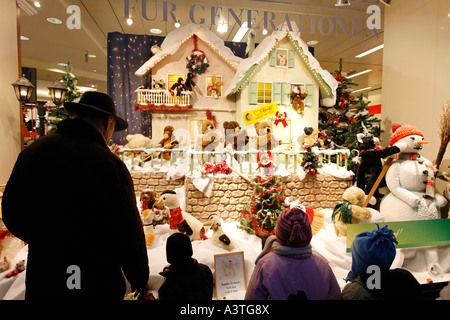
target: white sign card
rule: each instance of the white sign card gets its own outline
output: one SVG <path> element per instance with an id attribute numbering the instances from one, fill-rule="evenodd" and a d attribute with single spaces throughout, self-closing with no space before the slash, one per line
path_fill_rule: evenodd
<path id="1" fill-rule="evenodd" d="M 245 273 L 244 252 L 242 251 L 233 252 L 214 255 L 215 280 L 216 286 L 216 299 L 236 299 L 236 297 L 243 295 L 246 290 L 246 278 Z"/>

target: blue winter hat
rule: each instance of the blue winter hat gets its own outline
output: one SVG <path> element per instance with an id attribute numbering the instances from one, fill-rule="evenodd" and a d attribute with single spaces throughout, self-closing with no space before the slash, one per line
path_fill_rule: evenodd
<path id="1" fill-rule="evenodd" d="M 376 224 L 378 229 L 370 232 L 366 231 L 361 233 L 356 236 L 351 245 L 352 263 L 351 271 L 350 271 L 344 281 L 349 281 L 362 274 L 366 274 L 368 266 L 372 265 L 376 265 L 383 271 L 388 271 L 396 255 L 396 248 L 394 244 L 398 243 L 393 231 L 387 228 L 387 225 L 381 228 Z"/>

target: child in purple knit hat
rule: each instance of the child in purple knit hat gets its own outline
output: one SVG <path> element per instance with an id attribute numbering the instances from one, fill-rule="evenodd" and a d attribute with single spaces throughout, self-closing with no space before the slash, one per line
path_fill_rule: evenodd
<path id="1" fill-rule="evenodd" d="M 270 299 L 277 300 L 299 299 L 318 300 L 338 300 L 341 296 L 341 290 L 333 273 L 327 262 L 318 256 L 313 254 L 310 243 L 312 236 L 311 226 L 307 214 L 297 207 L 283 211 L 278 218 L 274 236 L 269 237 L 262 252 L 256 259 L 256 265 L 248 285 L 245 300 L 266 300 Z"/>

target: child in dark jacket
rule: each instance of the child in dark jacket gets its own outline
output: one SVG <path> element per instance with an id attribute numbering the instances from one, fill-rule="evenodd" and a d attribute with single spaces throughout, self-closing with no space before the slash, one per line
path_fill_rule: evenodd
<path id="1" fill-rule="evenodd" d="M 166 259 L 171 264 L 160 273 L 165 279 L 158 292 L 160 300 L 212 300 L 214 282 L 212 273 L 209 266 L 199 263 L 196 259 L 192 258 L 193 252 L 190 239 L 187 235 L 180 233 L 174 233 L 167 239 L 166 248 Z"/>
<path id="2" fill-rule="evenodd" d="M 396 249 L 394 245 L 397 241 L 393 231 L 385 226 L 381 228 L 377 225 L 378 229 L 370 232 L 362 232 L 356 236 L 351 246 L 352 262 L 351 270 L 345 280 L 350 282 L 342 289 L 342 300 L 416 300 L 422 298 L 421 286 L 409 271 L 401 269 L 389 270 L 396 255 Z M 379 268 L 379 279 L 375 279 L 375 272 L 372 274 L 367 271 L 370 266 Z"/>

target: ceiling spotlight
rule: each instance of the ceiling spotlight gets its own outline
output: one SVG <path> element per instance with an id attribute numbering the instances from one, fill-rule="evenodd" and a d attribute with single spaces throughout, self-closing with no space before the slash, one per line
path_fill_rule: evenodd
<path id="1" fill-rule="evenodd" d="M 391 6 L 391 0 L 381 0 L 379 1 L 388 6 Z"/>
<path id="2" fill-rule="evenodd" d="M 41 7 L 41 5 L 39 1 L 35 1 L 34 3 L 35 7 L 39 7 L 37 8 Z"/>
<path id="3" fill-rule="evenodd" d="M 336 4 L 334 5 L 337 6 L 349 6 L 350 4 L 351 3 L 347 0 L 337 0 Z"/>
<path id="4" fill-rule="evenodd" d="M 133 20 L 130 18 L 129 17 L 126 21 L 128 25 L 132 25 L 133 24 Z"/>
<path id="5" fill-rule="evenodd" d="M 25 36 L 21 35 L 20 38 L 20 39 L 25 41 L 29 40 L 29 38 Z"/>
<path id="6" fill-rule="evenodd" d="M 50 17 L 46 19 L 47 21 L 53 24 L 62 24 L 62 21 L 56 18 Z"/>
<path id="7" fill-rule="evenodd" d="M 319 43 L 317 42 L 319 41 L 313 40 L 309 41 L 307 43 L 308 46 L 313 46 Z"/>
<path id="8" fill-rule="evenodd" d="M 267 35 L 268 34 L 268 30 L 267 29 L 263 29 L 262 32 L 263 35 Z"/>
<path id="9" fill-rule="evenodd" d="M 176 22 L 175 22 L 174 26 L 177 28 L 179 28 L 181 25 L 179 21 L 178 21 Z"/>
<path id="10" fill-rule="evenodd" d="M 218 32 L 223 33 L 227 32 L 228 28 L 228 26 L 229 25 L 225 24 L 225 22 L 222 22 L 218 24 L 217 29 Z"/>
<path id="11" fill-rule="evenodd" d="M 150 32 L 154 34 L 158 34 L 162 33 L 162 30 L 156 28 L 152 28 L 151 30 L 150 28 Z"/>

